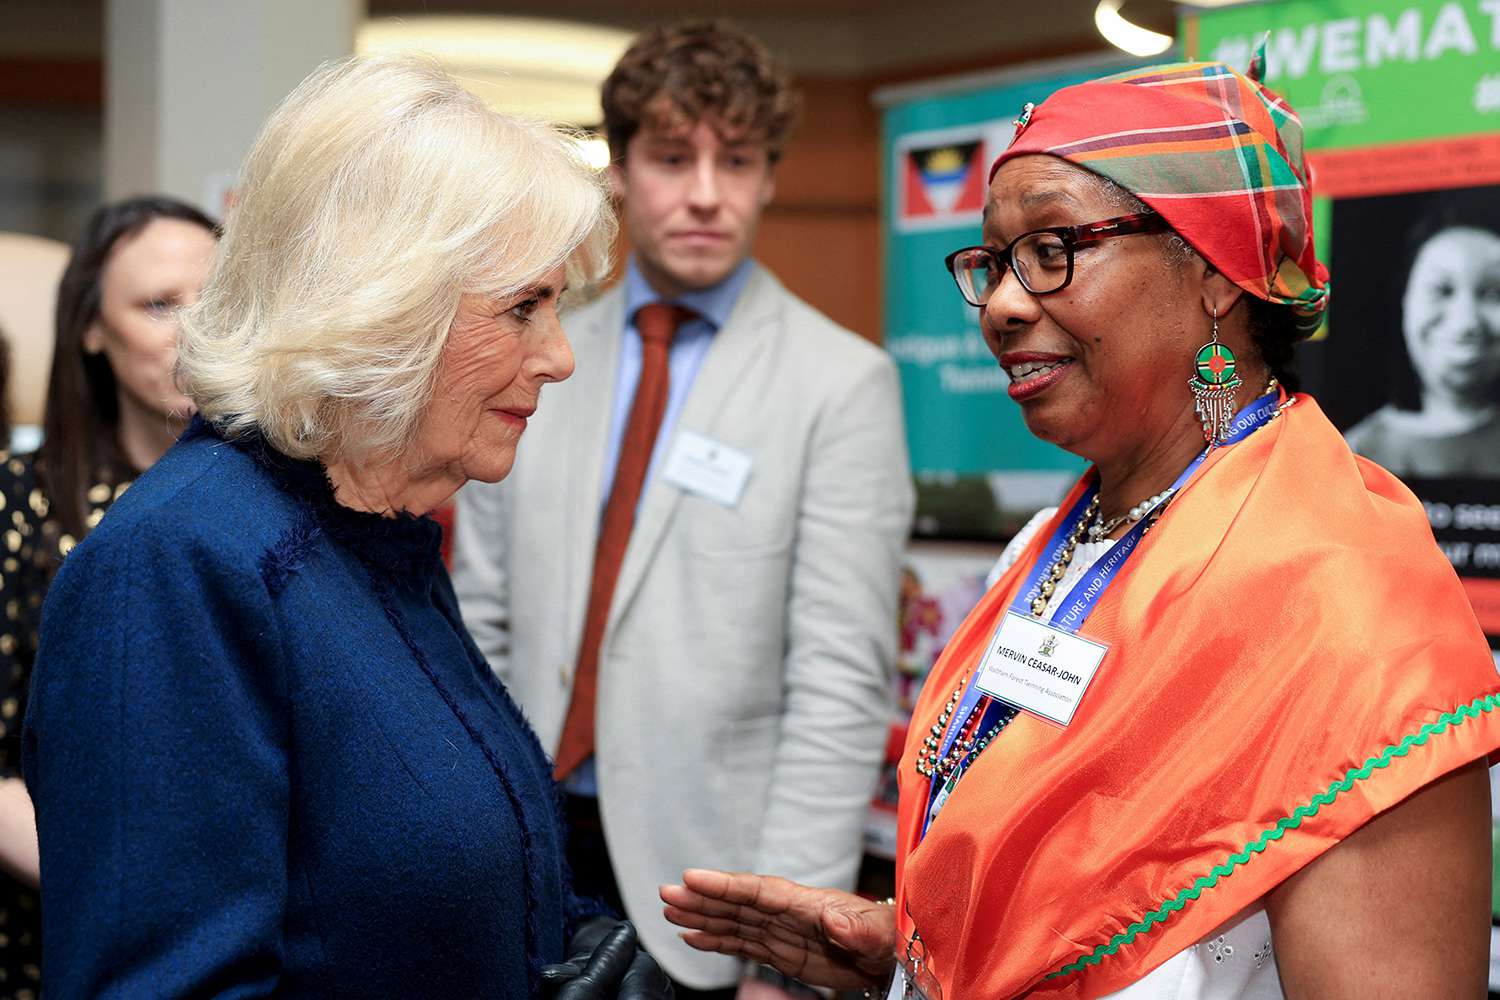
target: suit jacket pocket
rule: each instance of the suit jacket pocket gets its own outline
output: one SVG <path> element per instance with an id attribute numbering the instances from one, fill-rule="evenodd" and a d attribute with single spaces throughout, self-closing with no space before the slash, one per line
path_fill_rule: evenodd
<path id="1" fill-rule="evenodd" d="M 764 495 L 752 495 L 753 481 L 738 505 L 732 508 L 693 494 L 683 495 L 678 515 L 679 526 L 692 550 L 700 555 L 754 558 L 789 553 L 795 533 L 796 507 Z"/>

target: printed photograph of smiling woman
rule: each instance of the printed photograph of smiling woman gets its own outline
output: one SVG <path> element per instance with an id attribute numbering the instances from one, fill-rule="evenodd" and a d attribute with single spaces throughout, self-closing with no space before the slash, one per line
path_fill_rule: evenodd
<path id="1" fill-rule="evenodd" d="M 1413 484 L 1426 480 L 1500 480 L 1500 186 L 1341 201 L 1334 208 L 1332 256 L 1347 279 L 1331 312 L 1327 368 L 1315 382 L 1352 448 Z"/>

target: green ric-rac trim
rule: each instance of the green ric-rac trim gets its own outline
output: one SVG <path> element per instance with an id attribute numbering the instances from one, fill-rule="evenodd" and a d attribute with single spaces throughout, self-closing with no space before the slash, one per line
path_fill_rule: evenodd
<path id="1" fill-rule="evenodd" d="M 1304 820 L 1317 815 L 1321 807 L 1331 805 L 1341 794 L 1350 790 L 1356 782 L 1366 780 L 1377 770 L 1387 768 L 1394 759 L 1407 756 L 1413 747 L 1425 746 L 1432 737 L 1443 734 L 1452 728 L 1500 708 L 1500 695 L 1489 695 L 1472 701 L 1438 717 L 1435 722 L 1424 724 L 1417 733 L 1407 735 L 1397 744 L 1387 747 L 1378 755 L 1367 760 L 1363 766 L 1351 769 L 1324 792 L 1314 796 L 1309 804 L 1297 808 L 1290 816 L 1284 817 L 1241 850 L 1213 867 L 1207 875 L 1197 878 L 1193 883 L 1091 952 L 1047 975 L 1047 980 L 1069 975 L 1102 963 L 1105 957 L 1115 955 L 1122 946 L 1129 944 L 1168 920 L 1171 914 L 1185 908 L 1190 901 L 1197 900 L 1204 891 L 1216 887 L 1220 879 L 1231 875 L 1235 869 L 1248 863 L 1253 855 L 1264 852 L 1271 843 L 1281 840 L 1288 829 L 1298 829 Z"/>

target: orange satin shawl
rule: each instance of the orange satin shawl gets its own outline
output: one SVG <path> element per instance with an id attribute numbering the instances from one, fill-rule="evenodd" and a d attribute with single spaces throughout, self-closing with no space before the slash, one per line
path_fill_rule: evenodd
<path id="1" fill-rule="evenodd" d="M 923 688 L 900 767 L 897 912 L 903 936 L 918 928 L 946 1000 L 998 1000 L 1026 993 L 1049 997 L 1095 997 L 1132 983 L 1252 903 L 1371 818 L 1438 777 L 1500 747 L 1500 686 L 1491 654 L 1453 570 L 1436 547 L 1420 503 L 1393 475 L 1352 453 L 1312 399 L 1304 395 L 1278 419 L 1239 444 L 1212 454 L 1124 566 L 1080 632 L 1111 647 L 1068 729 L 1023 714 L 977 759 L 919 844 L 929 785 L 913 771 L 915 753 L 955 687 L 973 668 L 1056 522 L 1043 531 L 961 625 Z M 1060 519 L 1091 480 L 1090 472 L 1060 506 Z"/>

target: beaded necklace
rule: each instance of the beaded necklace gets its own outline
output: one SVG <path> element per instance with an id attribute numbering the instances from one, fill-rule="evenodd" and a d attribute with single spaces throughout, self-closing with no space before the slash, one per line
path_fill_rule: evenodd
<path id="1" fill-rule="evenodd" d="M 975 733 L 967 731 L 956 740 L 946 756 L 940 755 L 940 739 L 967 686 L 967 673 L 952 694 L 938 720 L 925 737 L 915 765 L 917 773 L 924 778 L 948 779 L 971 756 L 976 757 L 998 736 L 1015 717 L 1018 712 L 1008 708 L 983 736 L 977 737 Z M 970 718 L 976 721 L 982 717 L 982 711 L 975 711 Z"/>
<path id="2" fill-rule="evenodd" d="M 1102 513 L 1096 513 L 1088 528 L 1089 542 L 1099 542 L 1122 525 L 1141 520 L 1174 495 L 1175 490 L 1170 488 L 1145 500 L 1129 509 L 1126 513 L 1106 521 L 1102 520 Z"/>
<path id="3" fill-rule="evenodd" d="M 1038 594 L 1031 602 L 1031 612 L 1034 617 L 1041 618 L 1045 611 L 1050 598 L 1074 557 L 1078 546 L 1099 509 L 1099 498 L 1096 494 L 1058 552 L 1047 572 L 1043 575 Z"/>

